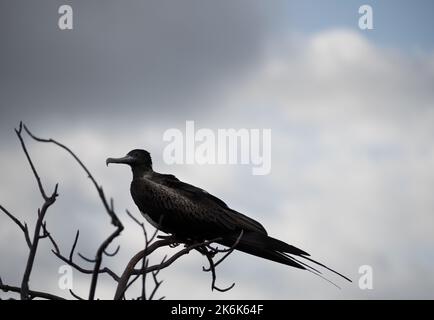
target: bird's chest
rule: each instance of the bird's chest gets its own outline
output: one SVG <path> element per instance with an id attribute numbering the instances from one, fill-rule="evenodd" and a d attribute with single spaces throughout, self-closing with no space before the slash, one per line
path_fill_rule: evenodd
<path id="1" fill-rule="evenodd" d="M 175 217 L 179 205 L 183 202 L 182 199 L 169 189 L 168 188 L 147 179 L 133 180 L 130 190 L 134 201 L 147 221 L 156 228 L 163 230 L 170 226 L 171 222 Z"/>

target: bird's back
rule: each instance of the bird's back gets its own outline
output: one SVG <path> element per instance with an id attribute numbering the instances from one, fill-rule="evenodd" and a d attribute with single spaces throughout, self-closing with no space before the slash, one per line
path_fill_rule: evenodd
<path id="1" fill-rule="evenodd" d="M 163 231 L 168 233 L 183 234 L 191 238 L 208 238 L 218 236 L 229 233 L 238 232 L 242 229 L 249 230 L 266 234 L 266 232 L 262 225 L 250 218 L 229 208 L 224 202 L 204 190 L 178 180 L 175 176 L 153 172 L 140 178 L 134 179 L 131 184 L 131 194 L 136 204 L 145 216 L 146 215 Z"/>

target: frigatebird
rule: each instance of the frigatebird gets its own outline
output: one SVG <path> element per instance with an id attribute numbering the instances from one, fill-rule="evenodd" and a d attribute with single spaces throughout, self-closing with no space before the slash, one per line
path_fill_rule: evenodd
<path id="1" fill-rule="evenodd" d="M 152 168 L 152 160 L 149 152 L 140 149 L 136 149 L 129 152 L 126 156 L 119 158 L 107 158 L 106 164 L 112 163 L 125 164 L 131 167 L 133 175 L 130 190 L 133 200 L 146 220 L 157 229 L 174 236 L 178 239 L 182 239 L 190 241 L 204 241 L 214 239 L 218 239 L 217 243 L 229 247 L 236 243 L 235 249 L 266 259 L 300 269 L 307 270 L 320 276 L 321 272 L 315 268 L 300 260 L 302 258 L 326 269 L 338 275 L 351 282 L 349 278 L 317 261 L 313 260 L 307 252 L 268 235 L 264 227 L 258 222 L 247 216 L 228 207 L 226 203 L 204 190 L 181 181 L 173 175 L 157 173 Z"/>

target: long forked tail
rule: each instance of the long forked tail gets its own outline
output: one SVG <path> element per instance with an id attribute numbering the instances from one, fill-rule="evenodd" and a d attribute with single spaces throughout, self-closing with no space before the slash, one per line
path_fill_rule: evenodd
<path id="1" fill-rule="evenodd" d="M 336 286 L 335 284 L 323 276 L 321 271 L 313 266 L 306 263 L 306 260 L 320 267 L 324 268 L 350 282 L 352 282 L 351 279 L 319 262 L 311 258 L 309 254 L 298 248 L 264 234 L 253 232 L 248 232 L 243 234 L 236 247 L 236 249 L 259 257 L 311 272 Z M 301 261 L 303 258 L 305 261 Z"/>

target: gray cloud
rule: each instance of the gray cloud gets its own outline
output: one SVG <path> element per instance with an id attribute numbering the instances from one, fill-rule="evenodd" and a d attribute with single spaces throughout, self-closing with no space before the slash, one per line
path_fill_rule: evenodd
<path id="1" fill-rule="evenodd" d="M 185 113 L 192 108 L 204 108 L 198 102 L 204 96 L 218 96 L 217 92 L 243 75 L 261 54 L 262 43 L 272 27 L 269 13 L 259 1 L 165 1 L 129 1 L 121 3 L 117 1 L 71 1 L 75 16 L 75 27 L 73 31 L 60 31 L 57 27 L 59 1 L 46 1 L 42 3 L 30 3 L 26 1 L 3 1 L 0 10 L 2 25 L 0 37 L 3 43 L 0 55 L 1 71 L 0 82 L 2 90 L 1 113 L 11 119 L 66 118 L 80 119 L 89 117 L 98 119 L 111 118 L 125 113 L 125 118 L 139 115 L 142 122 L 151 116 L 161 117 L 161 113 L 182 109 Z"/>

